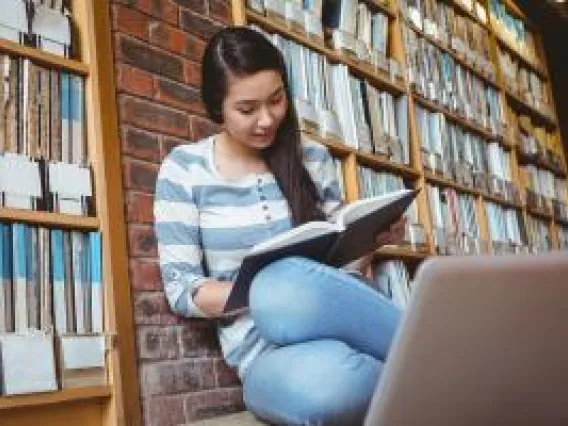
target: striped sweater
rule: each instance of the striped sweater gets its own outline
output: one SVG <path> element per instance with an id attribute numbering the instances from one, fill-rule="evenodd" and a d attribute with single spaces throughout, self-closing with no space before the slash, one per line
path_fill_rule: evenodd
<path id="1" fill-rule="evenodd" d="M 230 180 L 222 176 L 216 168 L 214 160 L 214 135 L 195 143 L 176 147 L 165 159 L 160 169 L 157 181 L 154 205 L 155 228 L 162 279 L 166 296 L 172 311 L 185 317 L 204 317 L 205 315 L 193 302 L 192 295 L 199 286 L 209 278 L 230 282 L 235 279 L 243 259 L 254 245 L 291 228 L 291 217 L 288 205 L 271 173 L 249 174 L 236 180 Z M 219 323 L 218 332 L 222 350 L 228 364 L 237 367 L 240 377 L 244 375 L 246 368 L 257 354 L 272 346 L 260 337 L 250 316 L 244 313 L 230 324 Z M 322 145 L 311 141 L 303 141 L 304 162 L 324 202 L 323 209 L 328 217 L 341 205 L 339 184 L 334 163 L 326 148 Z"/>

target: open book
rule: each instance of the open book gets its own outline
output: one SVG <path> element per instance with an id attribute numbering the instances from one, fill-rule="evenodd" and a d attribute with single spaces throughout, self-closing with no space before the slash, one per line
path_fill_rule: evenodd
<path id="1" fill-rule="evenodd" d="M 407 189 L 364 199 L 348 204 L 337 213 L 335 222 L 313 221 L 301 225 L 254 246 L 251 251 L 244 259 L 225 307 L 224 312 L 232 312 L 248 306 L 248 293 L 251 282 L 257 272 L 265 266 L 274 261 L 289 256 L 300 256 L 310 258 L 333 266 L 340 267 L 374 250 L 377 246 L 376 237 L 379 232 L 387 229 L 396 222 L 413 200 L 418 191 Z"/>

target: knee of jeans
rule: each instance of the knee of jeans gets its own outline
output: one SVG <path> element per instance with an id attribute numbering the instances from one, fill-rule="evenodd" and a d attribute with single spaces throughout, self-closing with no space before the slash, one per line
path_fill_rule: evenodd
<path id="1" fill-rule="evenodd" d="M 252 282 L 249 294 L 249 305 L 252 312 L 270 311 L 274 314 L 278 310 L 284 308 L 294 301 L 295 286 L 299 284 L 299 280 L 294 272 L 298 266 L 298 262 L 305 259 L 291 257 L 278 260 L 266 266 L 257 273 Z"/>

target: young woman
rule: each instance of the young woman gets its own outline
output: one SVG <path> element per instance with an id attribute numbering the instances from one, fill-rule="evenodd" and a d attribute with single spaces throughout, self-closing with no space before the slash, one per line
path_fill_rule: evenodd
<path id="1" fill-rule="evenodd" d="M 247 28 L 230 28 L 219 31 L 210 41 L 203 56 L 202 97 L 211 119 L 220 124 L 221 133 L 198 142 L 177 147 L 163 161 L 157 183 L 154 209 L 161 270 L 166 296 L 173 311 L 183 316 L 217 318 L 220 342 L 227 363 L 236 368 L 242 380 L 245 404 L 257 416 L 271 423 L 307 425 L 336 424 L 361 424 L 400 318 L 400 312 L 373 289 L 348 273 L 305 258 L 291 257 L 276 261 L 259 272 L 251 287 L 249 312 L 235 317 L 223 317 L 222 311 L 243 258 L 253 245 L 307 221 L 329 218 L 341 204 L 339 187 L 332 159 L 323 145 L 302 142 L 297 119 L 291 100 L 284 62 L 280 52 L 261 34 Z M 379 236 L 383 242 L 394 242 L 400 238 L 401 225 Z"/>

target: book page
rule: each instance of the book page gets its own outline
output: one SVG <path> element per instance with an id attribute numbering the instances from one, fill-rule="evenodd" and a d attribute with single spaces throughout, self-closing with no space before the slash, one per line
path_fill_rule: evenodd
<path id="1" fill-rule="evenodd" d="M 265 252 L 292 245 L 304 241 L 341 230 L 336 224 L 323 221 L 313 221 L 301 225 L 290 230 L 282 233 L 270 239 L 258 244 L 252 248 L 251 254 L 256 254 Z"/>

